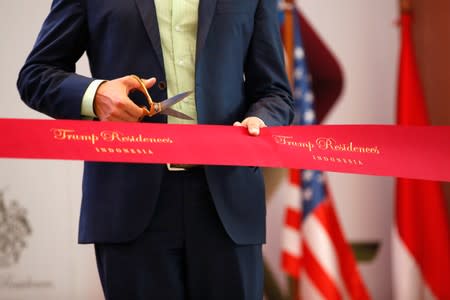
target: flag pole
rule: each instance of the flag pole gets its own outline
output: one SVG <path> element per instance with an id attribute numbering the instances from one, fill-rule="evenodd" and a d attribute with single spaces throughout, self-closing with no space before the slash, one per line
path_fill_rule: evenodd
<path id="1" fill-rule="evenodd" d="M 412 1 L 410 0 L 400 0 L 400 10 L 402 14 L 410 14 L 412 11 Z"/>
<path id="2" fill-rule="evenodd" d="M 284 14 L 284 25 L 282 28 L 282 33 L 284 46 L 286 53 L 285 57 L 286 59 L 286 70 L 290 84 L 292 90 L 294 87 L 294 53 L 295 49 L 294 32 L 294 26 L 299 26 L 296 24 L 294 24 L 294 11 L 295 5 L 294 0 L 285 0 L 281 3 Z M 289 294 L 289 299 L 294 300 L 300 300 L 299 279 L 289 275 L 287 277 L 288 282 Z"/>
<path id="3" fill-rule="evenodd" d="M 293 16 L 294 0 L 285 0 L 280 4 L 284 12 L 284 25 L 282 28 L 282 33 L 284 46 L 286 53 L 286 71 L 292 88 L 293 86 L 294 60 L 294 18 Z"/>

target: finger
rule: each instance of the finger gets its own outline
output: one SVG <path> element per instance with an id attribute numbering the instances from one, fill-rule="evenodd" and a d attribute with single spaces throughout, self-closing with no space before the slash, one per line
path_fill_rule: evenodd
<path id="1" fill-rule="evenodd" d="M 124 84 L 128 87 L 128 93 L 129 91 L 138 89 L 142 92 L 144 92 L 144 86 L 145 88 L 146 89 L 151 88 L 156 82 L 156 78 L 152 77 L 148 79 L 142 79 L 135 75 L 128 75 L 130 76 L 123 77 Z"/>
<path id="2" fill-rule="evenodd" d="M 145 78 L 144 83 L 146 87 L 147 88 L 151 88 L 156 82 L 157 81 L 155 77 L 151 77 L 153 78 L 146 79 Z"/>
<path id="3" fill-rule="evenodd" d="M 248 126 L 248 133 L 253 136 L 258 136 L 260 133 L 260 128 L 257 126 Z"/>
<path id="4" fill-rule="evenodd" d="M 115 122 L 133 122 L 133 120 L 132 120 L 127 116 L 110 116 L 104 121 Z"/>
<path id="5" fill-rule="evenodd" d="M 137 90 L 142 91 L 140 92 L 145 93 L 146 89 L 146 87 L 144 81 L 139 77 L 135 75 L 130 75 L 122 78 L 123 80 L 124 86 L 125 84 L 127 94 L 132 91 Z"/>
<path id="6" fill-rule="evenodd" d="M 153 100 L 149 92 L 148 93 L 148 89 L 152 87 L 156 82 L 156 78 L 155 77 L 151 77 L 153 78 L 143 80 L 144 85 L 145 87 L 145 91 L 143 91 L 143 92 L 147 98 L 150 106 L 151 101 L 152 103 L 153 101 Z"/>
<path id="7" fill-rule="evenodd" d="M 247 124 L 248 131 L 250 135 L 256 136 L 260 134 L 260 128 L 262 127 L 263 123 L 259 120 L 255 118 L 249 118 Z"/>
<path id="8" fill-rule="evenodd" d="M 122 104 L 120 108 L 118 108 L 112 112 L 111 116 L 114 120 L 126 122 L 135 122 L 139 120 L 141 118 L 142 114 L 142 109 L 138 107 L 136 105 L 130 100 L 126 100 L 126 102 L 130 101 L 132 103 Z M 136 111 L 134 105 L 138 108 L 137 109 Z"/>
<path id="9" fill-rule="evenodd" d="M 124 121 L 128 122 L 137 121 L 141 117 L 143 110 L 135 104 L 132 100 L 127 97 L 123 97 L 116 100 L 114 105 L 102 107 L 102 116 L 104 116 L 104 119 L 110 121 Z"/>
<path id="10" fill-rule="evenodd" d="M 131 120 L 136 121 L 137 121 L 142 118 L 143 114 L 143 109 L 134 103 L 131 99 L 128 98 L 124 101 L 123 106 L 123 111 L 128 115 Z"/>
<path id="11" fill-rule="evenodd" d="M 237 122 L 234 122 L 233 126 L 243 126 L 241 122 L 235 121 Z"/>
<path id="12" fill-rule="evenodd" d="M 101 119 L 101 121 L 110 121 L 119 122 L 117 121 L 124 122 L 133 122 L 137 120 L 133 118 L 130 115 L 124 111 L 113 111 L 105 118 Z"/>

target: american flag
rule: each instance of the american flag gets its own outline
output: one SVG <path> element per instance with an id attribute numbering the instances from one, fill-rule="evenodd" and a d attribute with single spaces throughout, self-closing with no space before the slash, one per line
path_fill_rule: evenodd
<path id="1" fill-rule="evenodd" d="M 285 222 L 282 235 L 282 266 L 284 271 L 298 281 L 300 291 L 298 297 L 309 300 L 320 299 L 370 299 L 359 273 L 351 250 L 345 239 L 340 227 L 324 177 L 323 172 L 310 170 L 290 170 L 290 191 L 286 201 L 286 207 Z M 295 125 L 311 125 L 316 123 L 314 108 L 314 96 L 310 87 L 311 80 L 308 70 L 302 43 L 298 19 L 298 15 L 293 12 L 294 22 L 294 44 L 293 63 L 294 67 L 293 82 L 293 92 L 296 103 L 297 115 L 295 121 Z"/>

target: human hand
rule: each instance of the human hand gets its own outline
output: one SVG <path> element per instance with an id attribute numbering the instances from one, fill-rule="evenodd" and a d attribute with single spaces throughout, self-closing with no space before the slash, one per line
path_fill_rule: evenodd
<path id="1" fill-rule="evenodd" d="M 260 133 L 260 128 L 267 127 L 264 122 L 264 121 L 257 117 L 247 117 L 241 122 L 236 122 L 232 125 L 235 126 L 240 126 L 244 127 L 248 129 L 248 133 L 253 136 L 258 136 Z"/>
<path id="2" fill-rule="evenodd" d="M 100 85 L 97 91 L 93 104 L 96 115 L 101 121 L 121 121 L 134 122 L 139 120 L 142 116 L 142 109 L 133 102 L 127 95 L 132 91 L 138 89 L 140 85 L 138 81 L 131 76 L 126 76 L 124 77 L 105 82 Z M 156 80 L 154 77 L 143 81 L 146 87 L 149 88 L 155 84 Z"/>

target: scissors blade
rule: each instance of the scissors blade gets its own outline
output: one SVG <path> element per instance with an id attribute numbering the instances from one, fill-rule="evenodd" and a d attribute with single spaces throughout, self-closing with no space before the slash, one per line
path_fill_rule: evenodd
<path id="1" fill-rule="evenodd" d="M 158 103 L 161 105 L 161 113 L 183 119 L 189 120 L 193 120 L 191 117 L 185 114 L 170 108 L 172 106 L 177 103 L 181 101 L 191 94 L 192 94 L 192 91 L 187 91 L 174 96 L 167 99 Z"/>
<path id="2" fill-rule="evenodd" d="M 192 94 L 192 91 L 187 91 L 174 96 L 160 102 L 159 102 L 161 106 L 161 109 L 164 110 L 169 107 L 170 107 L 179 102 L 191 94 Z"/>
<path id="3" fill-rule="evenodd" d="M 173 109 L 169 107 L 168 107 L 161 112 L 161 113 L 167 115 L 168 115 L 181 119 L 189 120 L 193 120 L 193 118 L 183 113 Z"/>

